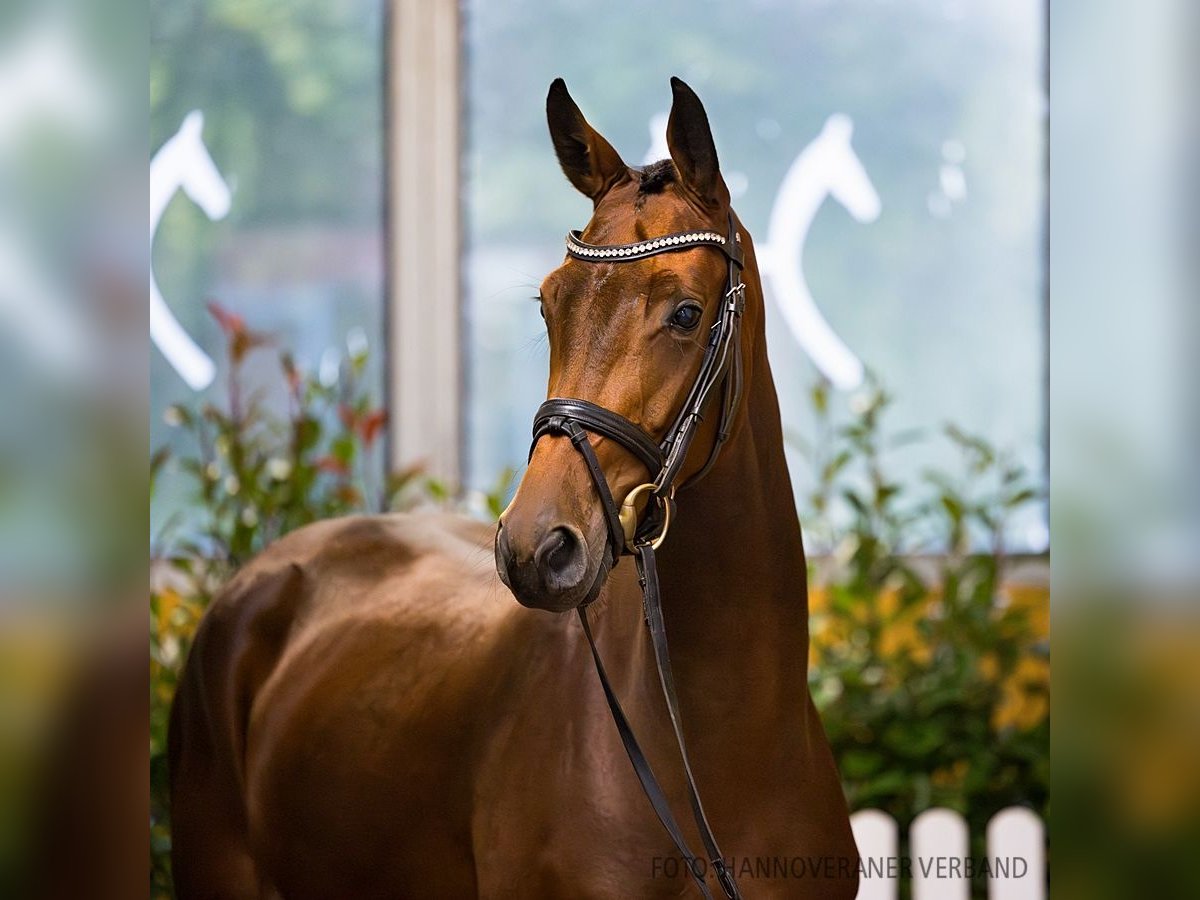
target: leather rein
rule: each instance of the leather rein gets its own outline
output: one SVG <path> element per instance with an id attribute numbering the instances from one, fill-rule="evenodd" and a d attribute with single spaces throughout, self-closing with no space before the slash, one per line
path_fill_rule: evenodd
<path id="1" fill-rule="evenodd" d="M 719 387 L 721 395 L 721 416 L 714 444 L 704 465 L 688 483 L 708 473 L 731 430 L 741 394 L 740 323 L 745 304 L 744 254 L 734 217 L 731 212 L 726 235 L 707 230 L 682 232 L 631 244 L 597 245 L 585 242 L 579 230 L 570 232 L 565 240 L 568 256 L 585 262 L 616 263 L 640 260 L 659 254 L 706 246 L 719 250 L 729 263 L 726 287 L 716 322 L 711 326 L 700 370 L 674 423 L 660 442 L 623 416 L 583 399 L 553 398 L 542 403 L 535 416 L 530 457 L 542 435 L 566 434 L 583 458 L 604 509 L 612 568 L 623 555 L 634 555 L 659 677 L 683 767 L 690 807 L 709 862 L 728 900 L 741 900 L 738 888 L 711 831 L 695 784 L 685 744 L 665 632 L 655 553 L 666 537 L 674 507 L 675 483 L 703 417 Z M 639 781 L 664 829 L 668 832 L 703 897 L 711 900 L 702 865 L 689 847 L 662 788 L 638 742 L 608 678 L 593 636 L 586 609 L 597 596 L 609 569 L 602 566 L 590 592 L 577 609 L 612 716 Z M 614 441 L 635 456 L 654 477 L 632 490 L 618 508 L 588 437 L 591 433 Z M 645 494 L 649 511 L 640 523 L 636 503 Z"/>

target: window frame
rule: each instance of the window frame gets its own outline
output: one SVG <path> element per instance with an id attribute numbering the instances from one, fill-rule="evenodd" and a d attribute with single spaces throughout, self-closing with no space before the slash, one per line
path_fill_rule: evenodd
<path id="1" fill-rule="evenodd" d="M 453 486 L 462 480 L 463 435 L 462 258 L 461 160 L 462 146 L 461 64 L 463 53 L 458 0 L 392 0 L 385 7 L 385 56 L 388 66 L 385 119 L 386 222 L 385 335 L 387 349 L 386 404 L 389 411 L 387 458 L 393 470 L 421 462 L 429 475 Z"/>

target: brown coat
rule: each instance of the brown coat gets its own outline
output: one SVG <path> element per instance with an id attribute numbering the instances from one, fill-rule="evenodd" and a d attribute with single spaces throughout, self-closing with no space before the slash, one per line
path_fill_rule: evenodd
<path id="1" fill-rule="evenodd" d="M 341 519 L 310 526 L 277 542 L 236 576 L 202 622 L 173 711 L 171 746 L 175 878 L 182 898 L 467 897 L 654 898 L 695 894 L 625 757 L 575 615 L 518 577 L 519 606 L 495 572 L 492 527 L 450 516 L 395 516 Z M 804 558 L 765 345 L 761 285 L 747 235 L 747 309 L 741 338 L 747 391 L 733 435 L 708 476 L 683 492 L 659 565 L 666 621 L 689 752 L 706 810 L 745 897 L 853 897 L 857 886 L 857 856 L 836 768 L 807 688 L 807 596 Z M 699 248 L 617 267 L 566 262 L 542 287 L 551 342 L 550 395 L 591 398 L 659 434 L 699 363 L 694 343 L 660 324 L 680 293 L 704 299 L 708 323 L 724 276 L 718 255 Z M 716 182 L 706 177 L 694 113 L 677 86 L 671 137 L 674 176 L 648 190 L 569 106 L 550 110 L 552 134 L 568 177 L 597 193 L 589 240 L 614 243 L 720 221 L 729 206 L 705 198 Z M 624 560 L 611 573 L 590 614 L 609 675 L 693 846 L 698 846 L 646 631 L 632 561 Z M 496 561 L 514 574 L 556 522 L 579 533 L 588 574 L 603 564 L 605 531 L 595 494 L 577 454 L 562 438 L 544 438 L 503 521 L 512 545 Z M 616 498 L 646 477 L 622 448 L 596 438 L 595 448 Z M 711 423 L 695 441 L 701 463 L 713 439 Z M 592 148 L 573 158 L 572 135 Z"/>

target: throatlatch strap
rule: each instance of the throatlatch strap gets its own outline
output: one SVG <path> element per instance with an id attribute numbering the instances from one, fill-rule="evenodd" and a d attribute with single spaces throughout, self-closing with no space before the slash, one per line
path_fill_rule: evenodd
<path id="1" fill-rule="evenodd" d="M 592 633 L 585 608 L 580 605 L 577 612 L 590 647 L 594 662 L 611 714 L 636 775 L 660 822 L 669 834 L 698 888 L 707 900 L 713 900 L 707 885 L 697 869 L 697 857 L 689 848 L 674 816 L 664 792 L 636 738 L 607 676 Z"/>

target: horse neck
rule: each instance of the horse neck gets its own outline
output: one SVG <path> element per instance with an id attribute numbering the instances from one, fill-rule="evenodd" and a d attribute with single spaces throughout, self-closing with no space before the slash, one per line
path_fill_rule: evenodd
<path id="1" fill-rule="evenodd" d="M 804 709 L 808 645 L 806 567 L 790 478 L 786 466 L 778 403 L 767 359 L 760 318 L 755 339 L 743 420 L 707 476 L 679 493 L 677 510 L 668 538 L 658 556 L 662 600 L 673 663 L 685 707 L 707 707 L 706 716 L 736 715 L 743 724 L 756 715 L 777 719 L 782 709 Z M 622 617 L 640 623 L 640 613 Z M 753 288 L 762 302 L 756 273 Z"/>
<path id="2" fill-rule="evenodd" d="M 706 477 L 679 494 L 676 520 L 660 558 L 665 608 L 681 622 L 675 630 L 682 641 L 695 641 L 697 649 L 714 650 L 727 642 L 729 633 L 763 632 L 755 637 L 755 653 L 767 650 L 782 626 L 792 632 L 787 643 L 802 633 L 806 644 L 807 602 L 805 560 L 793 492 L 785 458 L 778 404 L 765 352 L 757 353 L 742 426 L 722 451 L 717 463 Z M 691 589 L 669 600 L 675 584 L 685 584 Z"/>

